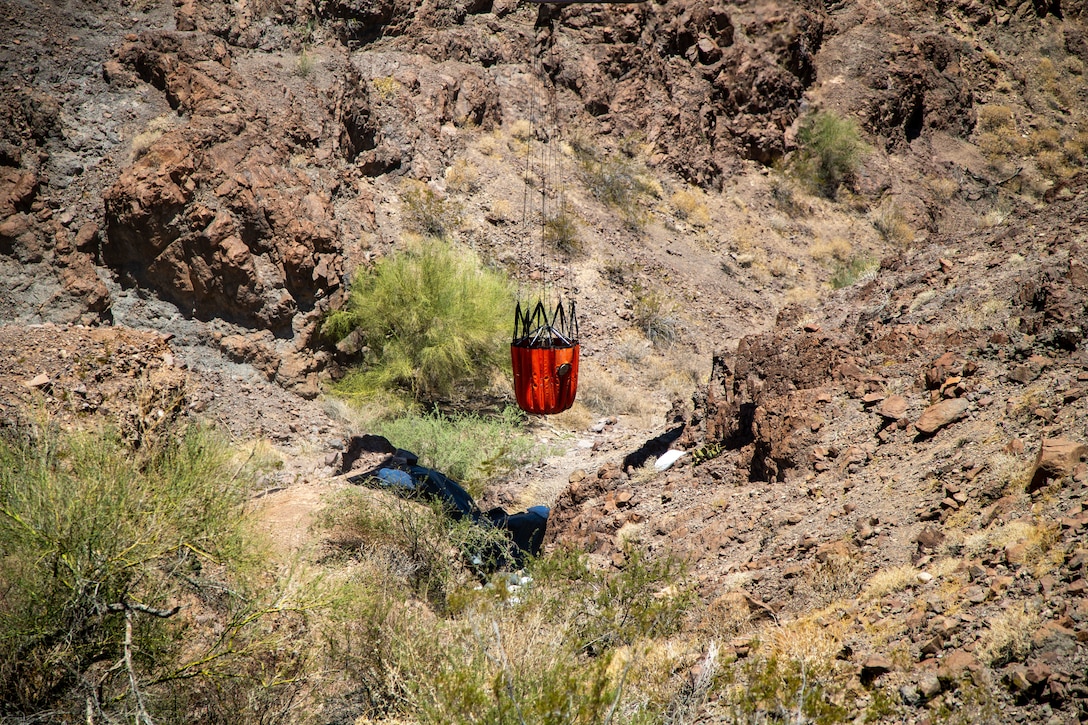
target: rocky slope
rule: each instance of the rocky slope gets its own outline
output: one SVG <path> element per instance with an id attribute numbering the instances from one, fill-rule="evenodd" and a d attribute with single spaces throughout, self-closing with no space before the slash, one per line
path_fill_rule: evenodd
<path id="1" fill-rule="evenodd" d="M 293 535 L 305 531 L 305 507 L 324 490 L 349 427 L 312 399 L 345 360 L 315 334 L 322 313 L 337 305 L 354 272 L 396 247 L 412 228 L 404 182 L 419 181 L 462 210 L 454 234 L 528 285 L 530 250 L 516 212 L 523 195 L 524 124 L 546 98 L 572 144 L 639 165 L 658 187 L 636 201 L 638 225 L 596 198 L 568 154 L 564 190 L 578 221 L 583 250 L 559 271 L 584 313 L 587 403 L 571 450 L 498 486 L 488 495 L 503 504 L 556 503 L 550 543 L 583 545 L 604 566 L 623 567 L 625 541 L 684 555 L 716 620 L 699 625 L 739 656 L 780 624 L 817 621 L 835 655 L 845 701 L 858 713 L 890 692 L 900 719 L 940 718 L 985 691 L 992 719 L 1068 723 L 1086 714 L 1085 452 L 1088 436 L 1086 137 L 1088 4 L 1073 2 L 831 3 L 757 1 L 724 5 L 676 0 L 629 5 L 539 6 L 509 2 L 329 2 L 0 0 L 0 321 L 0 416 L 14 420 L 38 405 L 72 421 L 104 412 L 136 440 L 171 415 L 209 416 L 241 439 L 267 438 L 286 452 L 287 466 L 270 480 Z M 853 117 L 870 145 L 865 160 L 835 201 L 807 195 L 774 169 L 794 151 L 800 119 L 817 107 Z M 631 312 L 638 288 L 662 294 L 678 340 L 667 348 L 649 345 Z M 827 283 L 843 266 L 880 259 L 863 282 L 834 292 Z M 689 454 L 665 474 L 643 466 L 671 444 Z M 635 404 L 591 386 L 594 379 L 636 394 Z M 1018 629 L 1013 645 L 995 646 L 999 623 Z M 699 716 L 708 722 L 728 716 L 709 701 Z"/>

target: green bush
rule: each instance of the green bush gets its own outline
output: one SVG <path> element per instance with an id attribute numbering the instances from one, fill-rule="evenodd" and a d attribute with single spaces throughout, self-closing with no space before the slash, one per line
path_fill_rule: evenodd
<path id="1" fill-rule="evenodd" d="M 793 167 L 798 178 L 816 193 L 829 199 L 835 199 L 841 185 L 851 180 L 859 165 L 866 148 L 856 123 L 829 112 L 818 112 L 811 115 L 802 125 L 798 135 L 798 141 L 801 147 Z"/>
<path id="2" fill-rule="evenodd" d="M 0 583 L 0 717 L 52 712 L 56 721 L 140 721 L 183 722 L 199 711 L 201 722 L 252 722 L 265 707 L 275 710 L 298 691 L 286 678 L 271 686 L 279 674 L 296 671 L 301 659 L 281 652 L 277 633 L 266 627 L 267 613 L 283 611 L 274 585 L 255 595 L 239 571 L 249 565 L 242 507 L 252 475 L 235 461 L 220 438 L 207 429 L 191 427 L 177 438 L 135 452 L 114 432 L 64 433 L 48 426 L 0 436 Z M 215 612 L 218 629 L 193 619 L 193 612 Z M 247 702 L 244 716 L 230 702 Z"/>
<path id="3" fill-rule="evenodd" d="M 334 390 L 346 398 L 366 398 L 385 393 L 407 394 L 417 402 L 432 403 L 466 391 L 470 387 L 486 384 L 491 374 L 509 368 L 508 338 L 513 298 L 506 276 L 484 268 L 475 254 L 440 240 L 425 240 L 417 248 L 401 251 L 381 260 L 370 274 L 360 274 L 354 281 L 346 305 L 327 319 L 322 330 L 337 341 L 357 329 L 369 350 L 361 366 L 343 379 Z"/>
<path id="4" fill-rule="evenodd" d="M 445 415 L 438 411 L 423 415 L 411 413 L 392 419 L 375 422 L 371 427 L 373 432 L 385 436 L 396 446 L 417 453 L 422 464 L 440 471 L 462 484 L 473 495 L 481 495 L 484 484 L 493 478 L 531 461 L 537 453 L 535 442 L 524 430 L 525 416 L 518 408 L 507 408 L 498 415 L 459 414 Z"/>

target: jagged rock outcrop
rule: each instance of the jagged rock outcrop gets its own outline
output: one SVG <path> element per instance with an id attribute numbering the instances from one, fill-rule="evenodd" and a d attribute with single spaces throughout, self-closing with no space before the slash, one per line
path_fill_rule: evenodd
<path id="1" fill-rule="evenodd" d="M 103 248 L 104 260 L 139 284 L 151 287 L 184 310 L 202 318 L 218 317 L 290 337 L 295 315 L 312 310 L 317 302 L 340 287 L 342 268 L 338 224 L 332 212 L 330 192 L 338 185 L 334 176 L 317 170 L 312 175 L 290 163 L 296 151 L 339 141 L 322 130 L 336 121 L 326 109 L 297 102 L 270 106 L 246 74 L 233 69 L 227 44 L 208 36 L 154 32 L 128 42 L 116 52 L 119 61 L 162 90 L 173 107 L 188 118 L 188 124 L 163 134 L 128 168 L 105 194 L 106 236 Z"/>

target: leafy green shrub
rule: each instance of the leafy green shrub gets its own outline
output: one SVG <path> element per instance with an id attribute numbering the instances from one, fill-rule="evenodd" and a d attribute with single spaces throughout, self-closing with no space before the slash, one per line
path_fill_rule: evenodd
<path id="1" fill-rule="evenodd" d="M 794 164 L 794 171 L 798 178 L 820 195 L 830 199 L 835 199 L 842 184 L 850 181 L 857 170 L 866 147 L 862 140 L 856 123 L 829 112 L 816 112 L 806 119 L 799 132 L 798 139 L 801 148 Z"/>
<path id="2" fill-rule="evenodd" d="M 336 341 L 357 330 L 370 350 L 362 365 L 343 379 L 334 391 L 348 398 L 364 398 L 383 393 L 406 393 L 419 402 L 434 402 L 464 391 L 468 387 L 486 383 L 490 375 L 510 365 L 507 338 L 513 299 L 508 281 L 502 274 L 484 268 L 475 254 L 440 240 L 424 240 L 417 248 L 401 251 L 382 259 L 370 274 L 361 274 L 355 279 L 345 306 L 327 319 L 322 330 Z"/>
<path id="3" fill-rule="evenodd" d="M 407 228 L 429 237 L 442 238 L 448 237 L 450 232 L 460 224 L 460 208 L 456 203 L 442 198 L 426 184 L 418 181 L 410 180 L 403 185 L 401 198 L 402 206 Z"/>
<path id="4" fill-rule="evenodd" d="M 252 478 L 245 466 L 239 466 L 221 439 L 205 428 L 191 427 L 178 437 L 133 452 L 115 432 L 63 433 L 49 426 L 0 437 L 0 582 L 0 703 L 0 716 L 49 712 L 59 721 L 151 721 L 152 716 L 182 723 L 198 713 L 201 722 L 275 721 L 271 713 L 298 694 L 300 657 L 282 647 L 282 628 L 290 618 L 284 589 L 264 582 L 252 587 L 246 575 L 252 556 L 243 522 L 243 503 Z M 193 612 L 215 612 L 215 625 L 195 618 Z M 234 703 L 244 703 L 246 708 L 231 712 Z"/>
<path id="5" fill-rule="evenodd" d="M 523 429 L 525 417 L 517 408 L 509 407 L 497 415 L 460 414 L 448 416 L 438 412 L 423 415 L 411 413 L 390 420 L 378 421 L 372 425 L 373 432 L 385 436 L 396 446 L 416 453 L 423 465 L 439 470 L 460 483 L 474 495 L 479 495 L 485 483 L 496 476 L 529 462 L 537 453 L 534 441 Z"/>

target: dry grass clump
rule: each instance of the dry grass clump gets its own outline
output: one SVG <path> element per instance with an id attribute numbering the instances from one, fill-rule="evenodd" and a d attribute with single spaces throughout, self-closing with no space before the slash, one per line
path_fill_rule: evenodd
<path id="1" fill-rule="evenodd" d="M 1022 493 L 1026 487 L 1032 463 L 1023 457 L 1005 453 L 995 453 L 987 461 L 988 474 L 1001 484 L 1006 493 Z"/>
<path id="2" fill-rule="evenodd" d="M 983 633 L 976 644 L 975 652 L 980 661 L 992 667 L 998 667 L 1010 662 L 1022 660 L 1030 654 L 1032 634 L 1041 622 L 1041 614 L 1025 604 L 1011 606 L 987 621 L 988 627 Z"/>
<path id="3" fill-rule="evenodd" d="M 887 200 L 870 214 L 870 220 L 874 227 L 885 241 L 899 248 L 908 246 L 914 239 L 914 233 L 898 205 L 892 201 Z"/>
<path id="4" fill-rule="evenodd" d="M 175 118 L 167 113 L 153 118 L 147 125 L 145 130 L 133 137 L 130 147 L 133 162 L 146 154 L 157 140 L 175 124 Z"/>
<path id="5" fill-rule="evenodd" d="M 784 255 L 776 255 L 769 260 L 767 264 L 767 270 L 772 277 L 779 278 L 793 277 L 799 269 L 797 264 Z"/>
<path id="6" fill-rule="evenodd" d="M 836 237 L 828 240 L 818 240 L 813 242 L 809 249 L 810 256 L 817 261 L 824 262 L 834 261 L 839 262 L 843 262 L 850 258 L 853 248 L 849 241 L 840 237 Z"/>
<path id="7" fill-rule="evenodd" d="M 682 189 L 672 195 L 671 200 L 676 216 L 688 222 L 697 227 L 707 227 L 710 223 L 710 216 L 701 191 L 696 189 Z"/>
<path id="8" fill-rule="evenodd" d="M 681 338 L 682 323 L 677 306 L 663 294 L 636 284 L 632 291 L 632 309 L 636 326 L 654 345 L 667 346 Z"/>
<path id="9" fill-rule="evenodd" d="M 450 166 L 446 170 L 444 174 L 446 189 L 450 192 L 463 195 L 475 193 L 480 188 L 478 168 L 463 158 L 459 158 Z"/>
<path id="10" fill-rule="evenodd" d="M 872 576 L 862 588 L 860 599 L 867 601 L 876 600 L 893 593 L 915 586 L 918 582 L 917 576 L 920 571 L 911 565 L 901 565 L 894 567 L 881 569 Z"/>
<path id="11" fill-rule="evenodd" d="M 925 182 L 927 187 L 938 202 L 947 203 L 951 201 L 959 191 L 960 185 L 956 180 L 946 177 L 928 177 Z"/>
<path id="12" fill-rule="evenodd" d="M 645 394 L 629 385 L 618 382 L 611 373 L 596 365 L 583 365 L 586 371 L 579 376 L 578 400 L 595 413 L 602 415 L 616 415 L 620 414 L 639 415 L 647 411 L 648 404 Z"/>

